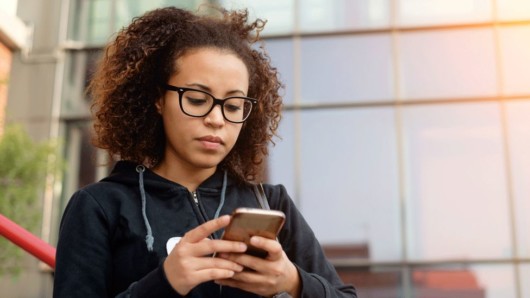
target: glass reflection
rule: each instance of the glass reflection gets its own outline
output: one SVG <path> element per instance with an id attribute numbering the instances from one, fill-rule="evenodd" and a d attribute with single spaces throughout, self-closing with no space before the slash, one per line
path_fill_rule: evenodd
<path id="1" fill-rule="evenodd" d="M 204 1 L 200 0 L 161 0 L 139 1 L 115 0 L 77 0 L 72 3 L 70 20 L 71 20 L 69 35 L 71 39 L 82 41 L 92 45 L 101 45 L 106 44 L 114 33 L 130 23 L 134 17 L 140 16 L 147 11 L 157 8 L 169 6 L 175 6 L 185 9 L 194 10 Z"/>
<path id="2" fill-rule="evenodd" d="M 386 27 L 390 26 L 390 4 L 389 0 L 368 0 L 360 1 L 338 0 L 306 0 L 304 1 L 299 1 L 300 15 L 300 30 L 306 32 L 337 31 L 351 29 L 360 29 Z"/>
<path id="3" fill-rule="evenodd" d="M 383 268 L 374 267 L 367 269 L 353 268 L 349 268 L 338 266 L 336 268 L 339 275 L 345 284 L 353 284 L 356 288 L 358 297 L 381 298 L 400 298 L 404 297 L 402 283 L 402 274 L 399 269 Z M 327 255 L 332 259 L 334 258 L 328 254 Z"/>
<path id="4" fill-rule="evenodd" d="M 530 19 L 530 1 L 526 0 L 496 0 L 497 12 L 499 19 L 504 21 L 517 20 L 526 20 Z"/>
<path id="5" fill-rule="evenodd" d="M 504 94 L 511 95 L 530 94 L 530 55 L 527 54 L 530 52 L 530 26 L 524 26 L 501 27 L 499 30 L 500 54 L 500 60 L 502 63 L 503 89 L 502 90 Z"/>
<path id="6" fill-rule="evenodd" d="M 389 100 L 394 97 L 394 86 L 393 67 L 391 49 L 391 39 L 389 34 L 376 34 L 368 36 L 353 36 L 305 38 L 301 41 L 301 59 L 300 74 L 302 102 L 307 103 L 374 102 Z"/>
<path id="7" fill-rule="evenodd" d="M 495 298 L 499 297 L 508 298 L 516 298 L 515 282 L 514 275 L 514 269 L 512 265 L 463 265 L 461 266 L 450 266 L 435 268 L 419 268 L 412 271 L 411 280 L 413 287 L 412 297 L 417 298 L 440 297 L 477 298 Z"/>
<path id="8" fill-rule="evenodd" d="M 530 296 L 530 282 L 527 281 L 530 281 L 530 262 L 529 264 L 528 262 L 521 265 L 520 266 L 520 275 L 519 284 L 521 287 L 521 297 L 524 298 L 529 298 Z"/>
<path id="9" fill-rule="evenodd" d="M 400 89 L 405 99 L 421 99 L 452 98 L 494 96 L 498 93 L 497 87 L 496 62 L 493 29 L 460 29 L 460 30 L 426 31 L 403 33 L 400 37 L 399 49 L 400 81 Z"/>
<path id="10" fill-rule="evenodd" d="M 265 35 L 270 35 L 292 33 L 294 30 L 294 0 L 274 0 L 260 1 L 238 0 L 219 0 L 218 3 L 228 9 L 243 9 L 248 8 L 250 15 L 250 19 L 261 18 L 259 19 L 267 20 L 267 24 L 263 33 Z"/>
<path id="11" fill-rule="evenodd" d="M 268 183 L 277 184 L 281 183 L 287 188 L 288 193 L 295 202 L 298 202 L 298 195 L 296 192 L 295 168 L 296 170 L 295 143 L 296 136 L 294 119 L 295 119 L 294 112 L 283 112 L 278 132 L 280 139 L 274 139 L 275 145 L 269 148 L 270 152 L 268 160 Z"/>
<path id="12" fill-rule="evenodd" d="M 419 106 L 403 108 L 403 139 L 406 182 L 408 252 L 410 258 L 425 260 L 454 258 L 459 259 L 492 258 L 512 257 L 509 219 L 507 181 L 498 105 L 494 103 L 466 104 L 454 104 Z"/>
<path id="13" fill-rule="evenodd" d="M 296 87 L 295 85 L 294 72 L 294 60 L 293 39 L 271 39 L 266 41 L 265 48 L 271 59 L 272 65 L 277 68 L 281 82 L 285 85 L 285 89 L 282 90 L 284 104 L 289 105 L 294 103 L 294 91 Z"/>
<path id="14" fill-rule="evenodd" d="M 72 118 L 84 118 L 86 119 L 90 117 L 90 99 L 85 91 L 88 85 L 90 77 L 95 70 L 96 64 L 101 54 L 101 50 L 86 50 L 84 51 L 73 52 L 71 55 L 67 56 L 67 66 L 64 76 L 63 97 L 61 110 L 62 116 Z"/>
<path id="15" fill-rule="evenodd" d="M 65 189 L 63 193 L 67 194 L 96 181 L 96 148 L 91 145 L 91 123 L 88 121 L 73 121 L 66 124 L 66 143 L 68 144 L 66 148 L 66 153 L 68 161 L 68 165 L 67 173 L 72 173 L 72 175 L 67 175 L 64 177 L 65 181 Z"/>
<path id="16" fill-rule="evenodd" d="M 492 1 L 474 0 L 401 0 L 396 2 L 398 6 L 398 25 L 405 26 L 413 26 L 463 23 L 484 22 L 492 20 Z"/>
<path id="17" fill-rule="evenodd" d="M 372 108 L 368 109 L 353 109 L 310 111 L 301 111 L 300 122 L 301 133 L 299 150 L 300 166 L 299 174 L 301 210 L 320 241 L 327 245 L 337 244 L 359 246 L 365 245 L 368 249 L 365 258 L 372 260 L 396 260 L 401 258 L 401 239 L 396 144 L 394 112 L 392 108 Z"/>
<path id="18" fill-rule="evenodd" d="M 516 230 L 517 233 L 516 238 L 518 246 L 518 252 L 521 257 L 530 258 L 530 217 L 527 215 L 530 214 L 530 185 L 528 182 L 530 179 L 530 155 L 527 153 L 530 152 L 530 127 L 528 119 L 528 115 L 530 115 L 530 99 L 522 101 L 506 102 L 506 111 L 510 154 L 512 177 L 513 193 L 515 206 L 514 206 Z"/>

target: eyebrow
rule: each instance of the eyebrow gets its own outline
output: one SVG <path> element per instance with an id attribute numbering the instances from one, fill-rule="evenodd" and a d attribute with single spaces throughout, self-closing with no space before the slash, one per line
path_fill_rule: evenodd
<path id="1" fill-rule="evenodd" d="M 195 87 L 210 93 L 212 93 L 212 89 L 207 86 L 199 83 L 189 83 L 191 84 L 186 84 L 187 87 Z M 237 93 L 239 93 L 244 96 L 246 96 L 246 93 L 241 90 L 237 89 L 233 90 L 232 90 L 226 93 L 228 95 L 233 95 Z"/>

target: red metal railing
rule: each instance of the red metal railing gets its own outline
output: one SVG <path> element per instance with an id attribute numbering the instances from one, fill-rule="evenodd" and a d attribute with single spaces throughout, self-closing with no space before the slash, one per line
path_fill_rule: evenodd
<path id="1" fill-rule="evenodd" d="M 48 265 L 52 268 L 55 268 L 55 261 L 56 249 L 44 241 L 1 214 L 0 215 L 0 235 L 3 236 L 15 244 L 28 252 Z"/>

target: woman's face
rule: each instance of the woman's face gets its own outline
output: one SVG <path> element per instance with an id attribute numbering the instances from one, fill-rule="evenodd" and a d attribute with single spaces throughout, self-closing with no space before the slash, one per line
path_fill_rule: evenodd
<path id="1" fill-rule="evenodd" d="M 167 91 L 163 97 L 157 103 L 158 110 L 162 117 L 166 136 L 166 146 L 162 163 L 172 166 L 178 166 L 192 171 L 204 169 L 215 170 L 216 166 L 225 158 L 235 144 L 243 124 L 229 122 L 224 119 L 220 105 L 215 105 L 212 111 L 204 117 L 192 117 L 183 113 L 179 104 L 179 94 L 175 91 Z M 246 67 L 242 60 L 230 52 L 213 48 L 200 48 L 188 52 L 176 60 L 176 66 L 178 73 L 172 75 L 167 83 L 174 86 L 197 89 L 205 91 L 220 99 L 232 96 L 247 96 L 249 85 L 249 75 Z"/>

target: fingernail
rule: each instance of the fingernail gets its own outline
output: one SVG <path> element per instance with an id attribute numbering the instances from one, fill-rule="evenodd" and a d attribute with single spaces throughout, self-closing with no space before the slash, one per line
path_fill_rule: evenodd
<path id="1" fill-rule="evenodd" d="M 254 236 L 250 238 L 250 243 L 254 245 L 256 245 L 260 243 L 260 239 L 257 237 Z"/>

